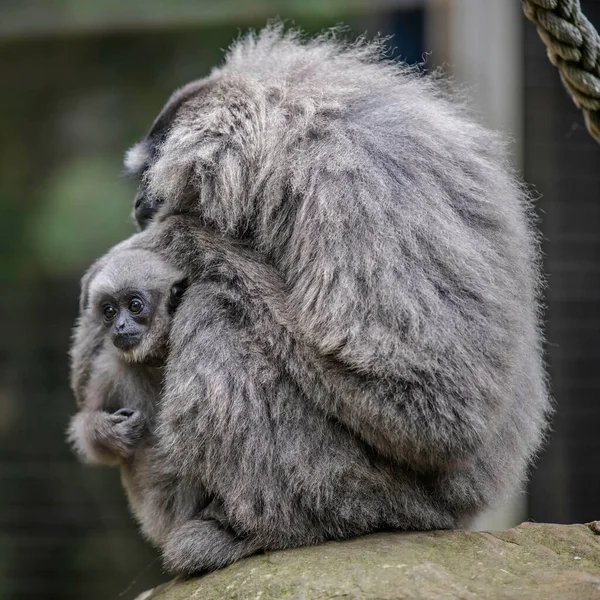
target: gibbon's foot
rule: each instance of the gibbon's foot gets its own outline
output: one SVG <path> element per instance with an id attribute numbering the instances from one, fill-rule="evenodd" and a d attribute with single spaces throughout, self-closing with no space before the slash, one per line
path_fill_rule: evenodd
<path id="1" fill-rule="evenodd" d="M 195 519 L 185 522 L 174 530 L 169 536 L 163 550 L 163 561 L 166 570 L 174 574 L 196 575 L 221 568 L 258 551 L 261 547 L 246 538 L 238 538 L 231 530 L 223 528 L 216 520 Z"/>

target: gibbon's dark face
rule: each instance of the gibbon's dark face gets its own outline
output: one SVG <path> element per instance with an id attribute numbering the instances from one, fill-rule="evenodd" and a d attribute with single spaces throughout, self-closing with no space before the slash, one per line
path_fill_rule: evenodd
<path id="1" fill-rule="evenodd" d="M 152 198 L 148 196 L 144 187 L 141 187 L 136 196 L 134 204 L 134 217 L 141 231 L 143 231 L 150 223 L 155 214 L 163 202 L 163 198 Z"/>
<path id="2" fill-rule="evenodd" d="M 134 201 L 134 217 L 140 230 L 144 230 L 164 203 L 164 198 L 148 192 L 145 176 L 148 170 L 156 160 L 161 146 L 165 142 L 178 115 L 183 109 L 185 113 L 185 104 L 191 99 L 197 100 L 208 95 L 213 87 L 211 83 L 205 80 L 197 80 L 187 85 L 173 94 L 155 120 L 146 136 L 132 148 L 128 151 L 125 163 L 127 173 L 141 185 Z M 191 110 L 198 110 L 198 106 L 193 106 Z"/>
<path id="3" fill-rule="evenodd" d="M 101 299 L 98 305 L 104 326 L 108 329 L 113 345 L 122 352 L 127 353 L 135 350 L 146 341 L 152 345 L 151 339 L 146 340 L 151 327 L 160 328 L 164 318 L 156 317 L 156 307 L 164 301 L 164 291 L 162 294 L 157 290 L 144 291 L 132 289 L 125 289 L 116 294 L 106 294 Z M 184 292 L 187 286 L 187 280 L 184 279 L 173 284 L 169 291 L 166 310 L 166 314 L 172 314 L 181 301 Z"/>
<path id="4" fill-rule="evenodd" d="M 100 305 L 104 326 L 109 329 L 112 342 L 117 349 L 126 352 L 133 350 L 142 342 L 152 320 L 155 304 L 149 295 L 135 290 L 127 290 L 116 296 L 107 296 Z"/>

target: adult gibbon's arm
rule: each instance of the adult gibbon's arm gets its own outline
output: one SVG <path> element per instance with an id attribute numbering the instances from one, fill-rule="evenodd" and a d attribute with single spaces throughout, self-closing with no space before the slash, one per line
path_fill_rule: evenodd
<path id="1" fill-rule="evenodd" d="M 303 325 L 289 309 L 288 289 L 276 272 L 240 244 L 225 242 L 223 238 L 205 230 L 189 216 L 172 216 L 160 220 L 138 236 L 139 243 L 145 248 L 161 253 L 167 261 L 186 269 L 191 282 L 208 275 L 234 277 L 255 297 L 259 297 L 281 328 L 272 335 L 277 339 L 283 357 L 305 395 L 326 413 L 340 420 L 384 455 L 429 467 L 439 466 L 462 461 L 476 454 L 481 445 L 486 443 L 489 432 L 494 430 L 493 421 L 502 414 L 492 396 L 485 397 L 486 390 L 458 386 L 468 384 L 452 377 L 453 365 L 445 365 L 449 373 L 447 378 L 433 366 L 427 372 L 427 363 L 404 378 L 398 377 L 365 375 L 321 351 L 303 337 Z"/>

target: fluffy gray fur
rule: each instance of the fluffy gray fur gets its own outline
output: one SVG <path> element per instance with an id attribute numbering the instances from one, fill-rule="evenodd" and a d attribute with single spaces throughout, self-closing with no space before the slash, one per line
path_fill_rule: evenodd
<path id="1" fill-rule="evenodd" d="M 549 409 L 538 312 L 539 252 L 528 198 L 509 166 L 501 139 L 472 120 L 461 103 L 442 92 L 434 81 L 381 58 L 378 44 L 343 45 L 329 35 L 302 42 L 298 35 L 271 28 L 237 41 L 220 69 L 174 94 L 147 135 L 128 155 L 127 164 L 142 179 L 135 209 L 141 227 L 155 221 L 135 242 L 189 273 L 191 284 L 172 324 L 164 394 L 160 404 L 153 469 L 141 487 L 149 499 L 142 525 L 148 536 L 159 540 L 168 569 L 189 573 L 222 566 L 257 549 L 281 548 L 343 538 L 384 528 L 417 529 L 448 528 L 461 525 L 520 486 L 541 440 Z M 220 515 L 202 515 L 207 493 L 220 498 Z M 224 240 L 243 239 L 247 251 Z M 172 506 L 185 507 L 174 518 Z"/>
<path id="2" fill-rule="evenodd" d="M 156 408 L 161 394 L 163 373 L 173 312 L 180 301 L 183 277 L 182 273 L 152 253 L 130 247 L 132 239 L 113 249 L 93 265 L 83 279 L 80 306 L 81 313 L 75 328 L 71 353 L 71 383 L 80 411 L 72 417 L 68 430 L 68 438 L 75 451 L 85 463 L 121 466 L 123 483 L 129 493 L 134 513 L 139 502 L 133 493 L 134 473 L 145 465 L 149 446 L 153 446 L 152 433 Z M 103 307 L 109 297 L 111 303 L 120 298 L 126 299 L 133 296 L 145 299 L 143 334 L 138 344 L 128 351 L 112 344 L 110 324 L 103 319 Z"/>

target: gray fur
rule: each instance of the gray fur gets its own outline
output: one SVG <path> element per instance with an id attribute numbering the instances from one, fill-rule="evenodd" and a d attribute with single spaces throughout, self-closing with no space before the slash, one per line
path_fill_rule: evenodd
<path id="1" fill-rule="evenodd" d="M 75 327 L 71 356 L 71 382 L 80 411 L 71 418 L 68 430 L 68 439 L 76 452 L 84 462 L 121 467 L 124 483 L 135 511 L 138 501 L 132 489 L 135 473 L 146 464 L 148 449 L 152 444 L 154 417 L 160 396 L 173 308 L 170 296 L 172 286 L 183 279 L 183 274 L 151 252 L 130 248 L 132 239 L 116 247 L 91 267 L 83 280 L 80 306 L 81 314 Z M 148 299 L 151 306 L 151 318 L 140 343 L 130 351 L 121 350 L 111 343 L 109 332 L 102 318 L 102 304 L 104 296 L 119 297 L 125 290 L 132 290 Z"/>
<path id="2" fill-rule="evenodd" d="M 147 137 L 128 155 L 129 166 L 141 176 L 139 205 L 158 212 L 154 223 L 134 242 L 190 274 L 191 285 L 173 321 L 152 465 L 140 487 L 148 500 L 142 529 L 161 545 L 168 569 L 189 573 L 222 566 L 257 549 L 282 548 L 347 537 L 385 528 L 424 529 L 458 527 L 523 484 L 529 464 L 541 443 L 549 409 L 539 319 L 539 251 L 528 197 L 508 164 L 501 139 L 472 120 L 461 102 L 442 93 L 435 81 L 380 59 L 378 44 L 342 45 L 328 35 L 304 42 L 273 27 L 238 41 L 212 75 L 179 91 L 164 108 Z M 207 496 L 220 498 L 217 514 L 202 512 Z M 244 240 L 247 250 L 226 239 Z"/>

